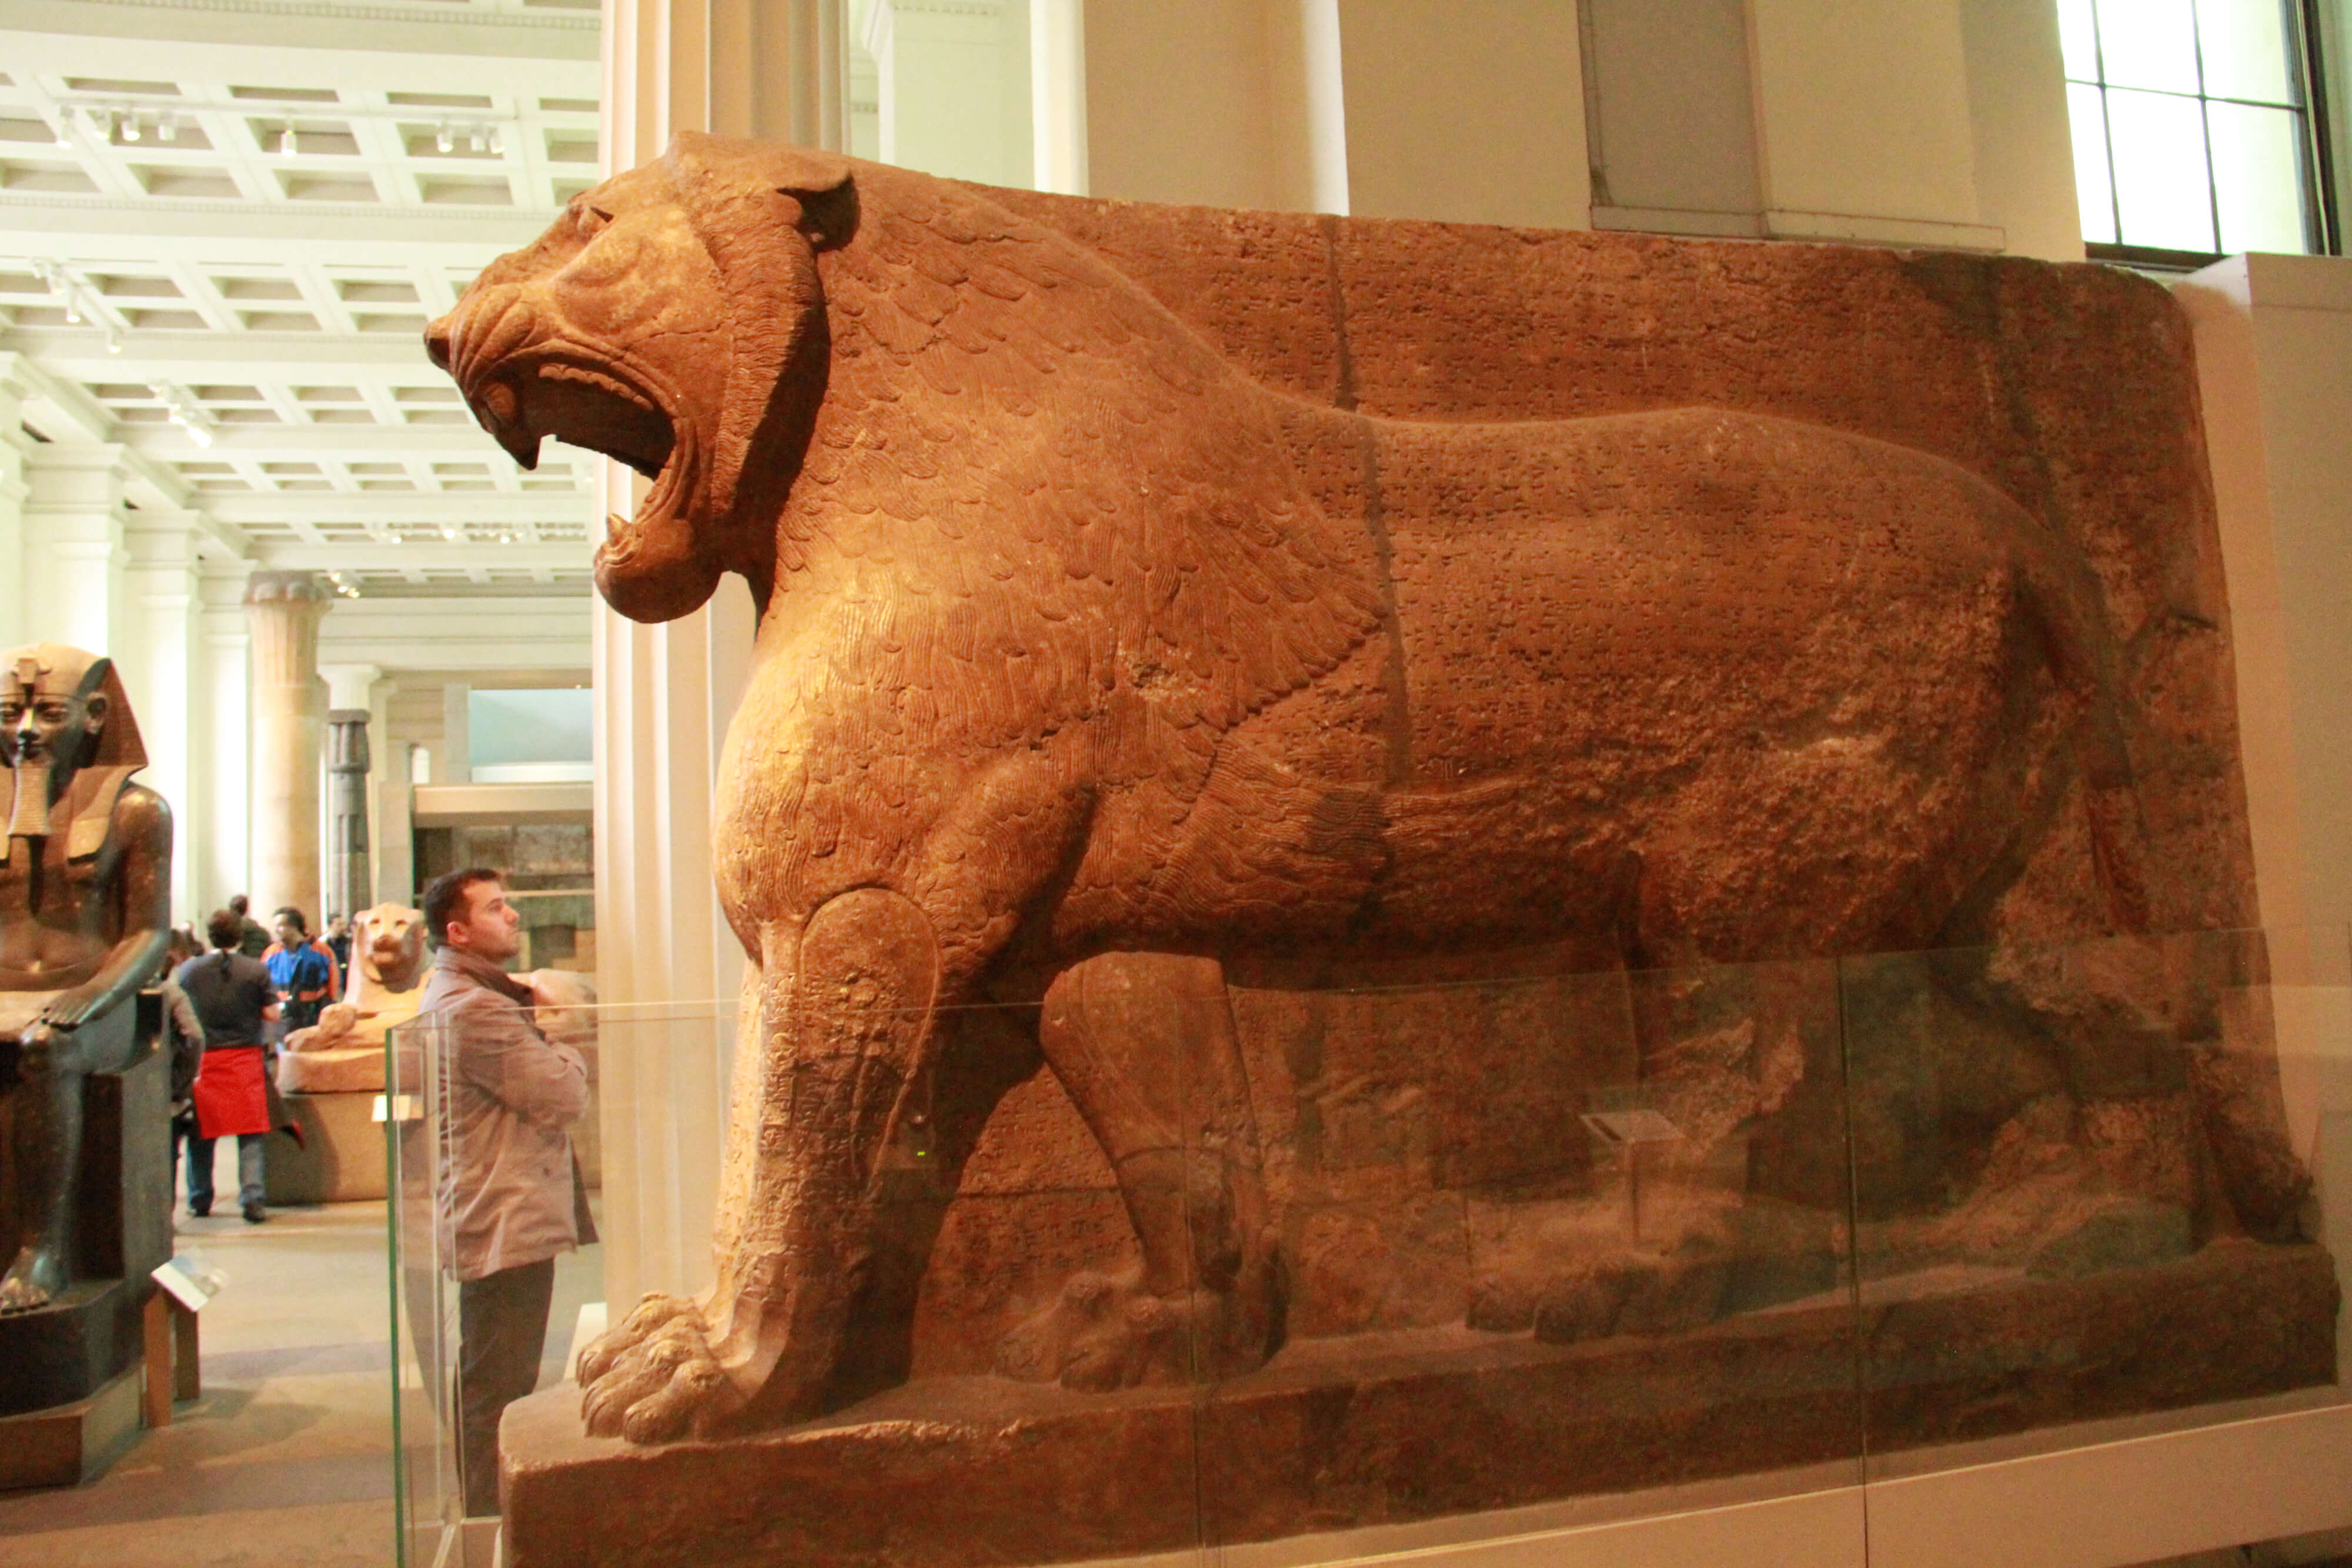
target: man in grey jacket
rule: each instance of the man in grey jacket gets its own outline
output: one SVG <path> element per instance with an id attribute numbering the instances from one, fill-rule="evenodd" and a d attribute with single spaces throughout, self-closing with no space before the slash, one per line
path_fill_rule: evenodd
<path id="1" fill-rule="evenodd" d="M 446 874 L 427 885 L 422 900 L 426 927 L 438 947 L 418 1007 L 425 1044 L 440 1051 L 446 1167 L 442 1174 L 440 1221 L 459 1289 L 459 1459 L 468 1516 L 498 1512 L 498 1425 L 506 1406 L 534 1389 L 544 1347 L 556 1256 L 578 1246 L 582 1208 L 567 1127 L 584 1114 L 590 1100 L 584 1062 L 577 1051 L 544 1037 L 532 1022 L 530 986 L 500 967 L 520 951 L 520 921 L 496 871 L 476 867 Z"/>

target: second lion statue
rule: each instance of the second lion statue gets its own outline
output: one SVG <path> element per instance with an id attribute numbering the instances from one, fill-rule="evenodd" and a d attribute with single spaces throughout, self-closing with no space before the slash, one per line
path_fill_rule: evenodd
<path id="1" fill-rule="evenodd" d="M 648 1300 L 582 1359 L 588 1427 L 641 1441 L 753 1429 L 817 1415 L 873 1386 L 856 1304 L 879 1274 L 920 1256 L 989 1098 L 1041 1053 L 1108 1155 L 1141 1249 L 1139 1270 L 1078 1292 L 1017 1333 L 1002 1364 L 1084 1388 L 1231 1373 L 1263 1361 L 1280 1331 L 1279 1281 L 1250 1093 L 1224 994 L 1226 966 L 1259 955 L 1478 952 L 1559 944 L 1594 969 L 1870 952 L 1986 940 L 1987 913 L 2065 800 L 2089 841 L 2111 930 L 2143 926 L 2136 809 L 2111 691 L 2112 639 L 2085 563 L 2040 520 L 1977 476 L 1923 452 L 1786 420 L 1706 407 L 1516 424 L 1395 422 L 1305 402 L 1255 382 L 1103 258 L 971 186 L 824 153 L 687 135 L 662 159 L 582 194 L 537 243 L 490 266 L 426 339 L 478 418 L 526 467 L 549 435 L 626 461 L 652 487 L 597 553 L 599 590 L 633 619 L 675 619 L 740 572 L 761 610 L 751 678 L 723 752 L 716 877 L 751 965 L 709 1290 Z M 977 1001 L 1027 1003 L 1034 1039 L 964 1019 Z"/>

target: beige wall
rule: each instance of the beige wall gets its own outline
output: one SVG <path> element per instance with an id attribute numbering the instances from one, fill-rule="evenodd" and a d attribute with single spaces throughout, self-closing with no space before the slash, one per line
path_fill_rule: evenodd
<path id="1" fill-rule="evenodd" d="M 2074 172 L 2070 129 L 2054 9 L 2050 0 L 1963 0 L 1961 14 L 1979 206 L 1983 223 L 2002 230 L 2005 252 L 2049 260 L 2080 261 L 2084 255 Z"/>
<path id="2" fill-rule="evenodd" d="M 1268 0 L 1191 0 L 1180 8 L 1160 0 L 1088 0 L 1085 13 L 1087 156 L 1090 193 L 1133 200 L 1263 208 L 1288 207 L 1297 193 L 1297 173 L 1277 166 Z"/>
<path id="3" fill-rule="evenodd" d="M 2062 67 L 2051 0 L 1889 0 L 1868 6 L 1822 5 L 1819 0 L 1581 0 L 1586 113 L 1595 173 L 1595 226 L 1692 234 L 1831 239 L 2006 251 L 2052 259 L 2081 259 Z"/>
<path id="4" fill-rule="evenodd" d="M 1759 183 L 1745 0 L 1688 0 L 1666 6 L 1651 0 L 1585 0 L 1582 9 L 1588 139 L 1596 172 L 1596 227 L 1666 228 L 1675 232 L 1755 235 L 1763 204 Z"/>
<path id="5" fill-rule="evenodd" d="M 2239 685 L 2242 750 L 2263 922 L 2276 927 L 2352 923 L 2352 259 L 2256 256 L 2229 258 L 2188 278 L 2175 290 L 2191 315 L 2220 517 Z"/>
<path id="6" fill-rule="evenodd" d="M 1563 228 L 1589 228 L 1591 200 L 1574 0 L 1340 0 L 1339 16 L 1350 212 L 1356 215 L 1409 217 Z"/>

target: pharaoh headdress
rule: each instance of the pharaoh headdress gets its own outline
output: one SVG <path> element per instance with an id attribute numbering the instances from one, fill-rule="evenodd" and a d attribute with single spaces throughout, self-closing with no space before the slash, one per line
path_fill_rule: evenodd
<path id="1" fill-rule="evenodd" d="M 109 658 L 59 644 L 38 643 L 0 653 L 0 679 L 12 694 L 26 698 L 68 696 L 83 702 L 97 695 L 106 698 L 106 716 L 98 734 L 86 739 L 80 757 L 57 759 L 55 766 L 72 766 L 76 770 L 67 793 L 52 809 L 47 800 L 46 777 L 26 792 L 19 810 L 19 773 L 12 767 L 0 775 L 0 823 L 6 827 L 0 838 L 0 865 L 7 862 L 16 837 L 65 834 L 68 859 L 82 859 L 97 854 L 105 842 L 118 796 L 130 777 L 148 764 L 142 737 L 118 674 Z"/>

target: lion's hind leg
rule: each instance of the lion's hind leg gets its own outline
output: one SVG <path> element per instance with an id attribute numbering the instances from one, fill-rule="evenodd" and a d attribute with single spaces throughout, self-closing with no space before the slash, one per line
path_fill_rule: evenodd
<path id="1" fill-rule="evenodd" d="M 1040 1018 L 1040 1042 L 1047 1062 L 1105 1149 L 1139 1241 L 1142 1263 L 1128 1277 L 1080 1274 L 1066 1282 L 1056 1301 L 1014 1331 L 999 1348 L 998 1369 L 1010 1376 L 1092 1390 L 1214 1378 L 1255 1368 L 1269 1353 L 1275 1330 L 1274 1256 L 1257 1136 L 1222 968 L 1213 959 L 1121 952 L 1097 956 L 1062 973 L 1048 990 Z"/>

